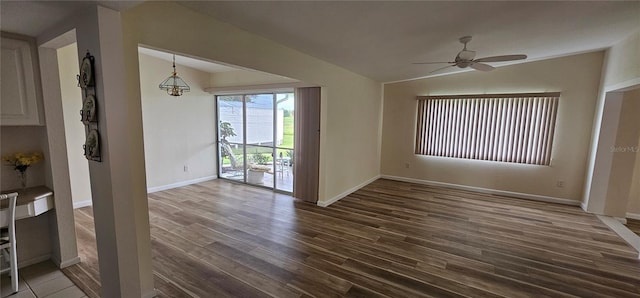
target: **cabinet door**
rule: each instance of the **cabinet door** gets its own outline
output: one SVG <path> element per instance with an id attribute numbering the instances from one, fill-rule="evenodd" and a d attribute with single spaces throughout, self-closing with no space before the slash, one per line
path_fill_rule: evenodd
<path id="1" fill-rule="evenodd" d="M 1 41 L 1 68 L 0 115 L 0 125 L 42 125 L 42 118 L 38 108 L 38 93 L 36 88 L 41 87 L 36 84 L 35 60 L 35 49 L 28 41 L 12 39 L 3 37 Z"/>

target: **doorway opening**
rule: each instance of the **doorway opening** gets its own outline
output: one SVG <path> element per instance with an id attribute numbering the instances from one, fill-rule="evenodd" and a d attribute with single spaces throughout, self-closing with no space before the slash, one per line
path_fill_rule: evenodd
<path id="1" fill-rule="evenodd" d="M 294 120 L 295 103 L 293 90 L 268 92 L 253 94 L 216 95 L 218 143 L 218 177 L 225 179 L 263 187 L 290 194 L 293 192 L 294 172 Z"/>

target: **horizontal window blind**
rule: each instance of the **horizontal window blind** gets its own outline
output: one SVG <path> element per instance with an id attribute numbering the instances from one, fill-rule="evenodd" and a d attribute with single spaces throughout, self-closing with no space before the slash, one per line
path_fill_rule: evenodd
<path id="1" fill-rule="evenodd" d="M 549 165 L 557 110 L 560 93 L 535 93 L 528 94 L 465 95 L 461 96 L 418 96 L 417 124 L 415 153 L 423 155 L 543 165 Z"/>

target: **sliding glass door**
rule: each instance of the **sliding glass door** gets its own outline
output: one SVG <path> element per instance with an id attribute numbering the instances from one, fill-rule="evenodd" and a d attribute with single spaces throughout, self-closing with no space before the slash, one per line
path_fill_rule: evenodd
<path id="1" fill-rule="evenodd" d="M 278 93 L 276 96 L 276 139 L 275 171 L 276 181 L 280 181 L 274 186 L 279 190 L 287 192 L 293 192 L 293 173 L 294 149 L 294 93 Z"/>
<path id="2" fill-rule="evenodd" d="M 245 158 L 244 133 L 243 125 L 244 121 L 244 116 L 243 95 L 234 95 L 232 96 L 217 96 L 218 124 L 218 167 L 219 177 L 244 182 L 245 180 L 245 167 L 244 162 Z"/>
<path id="3" fill-rule="evenodd" d="M 293 116 L 294 106 L 293 93 L 262 93 L 260 94 L 248 94 L 216 96 L 218 115 L 218 146 L 219 150 L 218 159 L 219 177 L 245 183 L 274 189 L 285 192 L 293 192 Z"/>
<path id="4" fill-rule="evenodd" d="M 274 107 L 273 94 L 257 94 L 253 95 L 245 95 L 245 109 L 246 113 L 245 122 L 246 137 L 245 142 L 246 147 L 247 173 L 247 178 L 246 182 L 250 184 L 272 187 L 274 182 L 273 176 L 274 168 L 273 161 L 274 127 Z"/>

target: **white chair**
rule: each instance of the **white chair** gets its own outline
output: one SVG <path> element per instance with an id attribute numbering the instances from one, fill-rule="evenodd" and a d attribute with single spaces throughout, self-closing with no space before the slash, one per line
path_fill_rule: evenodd
<path id="1" fill-rule="evenodd" d="M 9 271 L 11 278 L 11 284 L 13 293 L 18 292 L 18 274 L 16 248 L 15 225 L 15 212 L 16 202 L 18 194 L 14 192 L 15 193 L 3 194 L 0 195 L 0 202 L 1 210 L 0 215 L 4 218 L 0 218 L 0 250 L 5 261 L 8 260 L 9 266 L 8 268 L 0 267 L 0 274 Z M 5 201 L 9 201 L 6 204 Z"/>
<path id="2" fill-rule="evenodd" d="M 289 157 L 284 157 L 280 156 L 282 157 L 276 159 L 276 172 L 280 173 L 280 177 L 284 177 L 285 172 L 287 176 L 289 175 L 290 159 Z"/>

